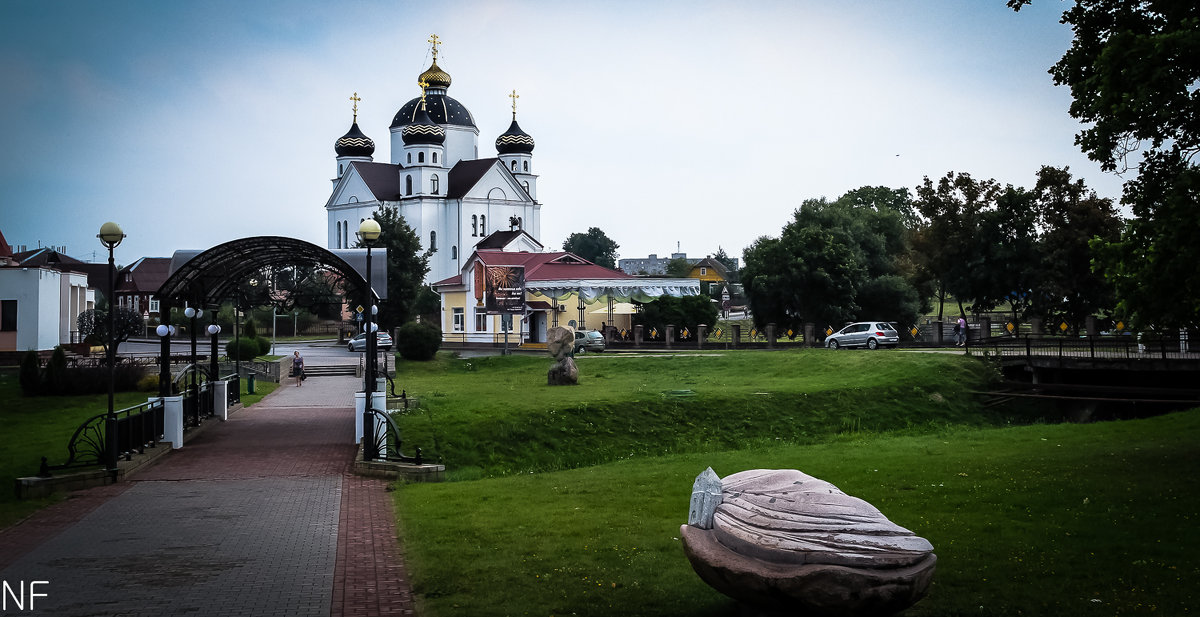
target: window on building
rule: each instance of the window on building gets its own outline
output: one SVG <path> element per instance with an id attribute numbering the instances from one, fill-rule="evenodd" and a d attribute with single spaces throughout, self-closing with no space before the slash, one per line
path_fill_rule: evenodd
<path id="1" fill-rule="evenodd" d="M 418 163 L 424 163 L 425 161 L 425 153 L 423 152 L 419 152 L 418 155 Z"/>
<path id="2" fill-rule="evenodd" d="M 457 332 L 464 332 L 464 325 L 465 317 L 463 308 L 456 307 L 452 309 L 452 331 Z"/>
<path id="3" fill-rule="evenodd" d="M 530 192 L 530 187 L 528 182 L 527 181 L 522 183 L 526 193 L 529 194 Z"/>
<path id="4" fill-rule="evenodd" d="M 439 194 L 439 177 L 436 173 L 431 176 L 431 193 L 435 195 Z"/>
<path id="5" fill-rule="evenodd" d="M 349 223 L 344 221 L 342 227 L 343 241 L 343 245 L 345 248 L 349 248 L 348 239 L 348 227 Z"/>
<path id="6" fill-rule="evenodd" d="M 700 270 L 700 274 L 701 276 L 705 276 L 707 273 L 707 268 L 705 267 L 701 267 Z"/>
<path id="7" fill-rule="evenodd" d="M 523 228 L 523 218 L 518 216 L 517 221 L 517 226 L 518 230 L 524 229 Z"/>
<path id="8" fill-rule="evenodd" d="M 524 172 L 528 173 L 529 171 L 529 162 L 524 160 L 523 164 L 523 168 Z"/>
<path id="9" fill-rule="evenodd" d="M 12 332 L 17 330 L 17 300 L 4 300 L 0 302 L 0 331 L 7 332 Z"/>
<path id="10" fill-rule="evenodd" d="M 160 311 L 160 304 L 159 300 L 151 298 L 149 301 L 149 312 L 156 313 Z"/>
<path id="11" fill-rule="evenodd" d="M 342 245 L 341 221 L 336 222 L 336 227 L 335 242 L 336 248 L 341 249 Z"/>
<path id="12" fill-rule="evenodd" d="M 413 184 L 411 175 L 406 175 L 406 182 L 405 187 L 406 191 L 406 195 L 413 195 Z"/>
<path id="13" fill-rule="evenodd" d="M 432 162 L 435 164 L 439 163 L 438 162 L 438 153 L 433 151 L 432 156 Z"/>
<path id="14" fill-rule="evenodd" d="M 478 234 L 478 216 L 472 215 L 471 219 L 472 221 L 472 236 L 477 238 Z"/>
<path id="15" fill-rule="evenodd" d="M 486 236 L 486 224 L 485 215 L 480 215 L 480 227 L 479 236 Z"/>
<path id="16" fill-rule="evenodd" d="M 475 312 L 475 331 L 479 332 L 483 332 L 487 330 L 487 319 L 488 315 L 484 312 Z"/>
<path id="17" fill-rule="evenodd" d="M 338 173 L 339 177 L 343 174 L 343 164 L 339 163 L 338 169 Z"/>
<path id="18" fill-rule="evenodd" d="M 457 247 L 455 244 L 451 249 L 451 259 L 456 260 L 458 259 L 458 254 Z"/>
<path id="19" fill-rule="evenodd" d="M 512 173 L 517 171 L 517 167 L 518 163 L 515 159 L 511 162 L 511 169 Z"/>
<path id="20" fill-rule="evenodd" d="M 412 163 L 412 153 L 410 152 L 408 153 L 407 154 L 407 163 L 410 164 Z"/>
<path id="21" fill-rule="evenodd" d="M 436 241 L 436 231 L 430 231 L 430 239 L 429 250 L 435 252 L 436 252 L 437 248 Z"/>

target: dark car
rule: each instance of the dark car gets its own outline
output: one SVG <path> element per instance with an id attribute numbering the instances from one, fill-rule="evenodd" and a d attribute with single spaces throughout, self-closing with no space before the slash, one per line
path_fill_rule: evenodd
<path id="1" fill-rule="evenodd" d="M 360 333 L 351 339 L 347 347 L 349 351 L 356 352 L 365 351 L 367 342 L 366 333 Z M 380 331 L 376 340 L 377 349 L 386 351 L 390 349 L 394 341 L 387 332 Z"/>
<path id="2" fill-rule="evenodd" d="M 831 349 L 837 349 L 841 347 L 865 347 L 869 349 L 875 349 L 880 346 L 897 346 L 899 342 L 899 335 L 892 325 L 886 322 L 857 322 L 848 325 L 827 337 L 825 341 L 825 346 Z"/>

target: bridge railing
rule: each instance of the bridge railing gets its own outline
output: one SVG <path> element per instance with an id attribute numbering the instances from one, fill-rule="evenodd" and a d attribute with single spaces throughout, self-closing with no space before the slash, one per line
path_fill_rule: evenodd
<path id="1" fill-rule="evenodd" d="M 164 431 L 164 406 L 161 398 L 114 412 L 117 456 L 130 460 L 134 452 L 144 453 L 146 447 L 155 447 L 162 438 Z M 50 466 L 47 457 L 42 457 L 39 475 L 49 477 L 52 471 L 100 466 L 110 462 L 106 448 L 108 412 L 104 412 L 88 418 L 77 428 L 68 443 L 68 457 L 65 463 Z M 114 466 L 116 461 L 110 461 Z"/>
<path id="2" fill-rule="evenodd" d="M 974 354 L 985 354 L 1002 357 L 1059 357 L 1105 359 L 1168 359 L 1185 357 L 1189 354 L 1200 351 L 1189 346 L 1188 333 L 1184 331 L 1175 333 L 1163 333 L 1157 332 L 1115 335 L 1077 336 L 1039 336 L 1035 335 L 995 337 L 976 341 L 967 341 L 967 352 Z"/>

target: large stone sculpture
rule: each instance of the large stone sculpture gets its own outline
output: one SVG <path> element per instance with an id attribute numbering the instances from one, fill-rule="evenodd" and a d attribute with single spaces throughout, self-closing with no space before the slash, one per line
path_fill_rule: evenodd
<path id="1" fill-rule="evenodd" d="M 547 350 L 556 362 L 550 369 L 548 373 L 548 385 L 576 385 L 578 381 L 578 369 L 573 358 L 575 335 L 574 328 L 560 326 L 549 329 L 547 333 Z"/>
<path id="2" fill-rule="evenodd" d="M 795 470 L 749 470 L 720 479 L 710 468 L 695 479 L 688 524 L 681 526 L 681 538 L 686 555 L 697 574 L 708 584 L 727 595 L 755 607 L 784 614 L 830 616 L 891 615 L 912 605 L 926 594 L 937 560 L 928 541 L 893 523 L 866 501 L 844 494 L 833 485 Z"/>

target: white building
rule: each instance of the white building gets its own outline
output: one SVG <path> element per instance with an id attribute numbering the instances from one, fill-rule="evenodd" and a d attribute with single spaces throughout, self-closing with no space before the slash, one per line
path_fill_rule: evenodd
<path id="1" fill-rule="evenodd" d="M 81 272 L 65 271 L 45 266 L 22 266 L 14 259 L 11 250 L 0 233 L 0 352 L 47 351 L 59 345 L 75 342 L 78 315 L 94 305 L 94 295 L 88 288 L 88 274 Z"/>
<path id="2" fill-rule="evenodd" d="M 537 200 L 537 179 L 533 167 L 534 140 L 517 125 L 514 91 L 513 118 L 509 129 L 495 140 L 496 158 L 479 158 L 479 131 L 468 108 L 447 94 L 452 78 L 437 65 L 437 44 L 435 40 L 431 66 L 417 78 L 422 94 L 401 106 L 390 127 L 390 163 L 374 162 L 375 143 L 358 128 L 356 112 L 350 130 L 335 142 L 336 170 L 332 193 L 325 206 L 328 218 L 328 249 L 353 248 L 359 223 L 381 207 L 396 208 L 429 249 L 433 249 L 426 284 L 457 275 L 478 242 L 496 230 L 523 230 L 534 238 L 540 237 L 541 204 Z"/>

